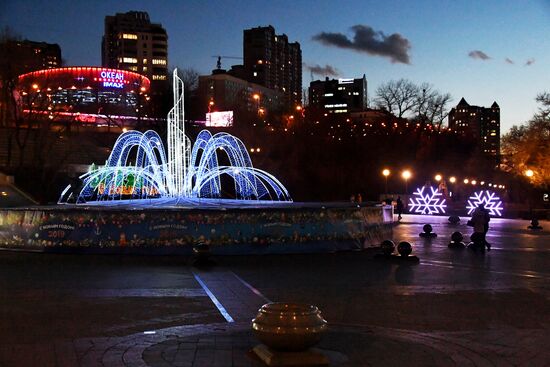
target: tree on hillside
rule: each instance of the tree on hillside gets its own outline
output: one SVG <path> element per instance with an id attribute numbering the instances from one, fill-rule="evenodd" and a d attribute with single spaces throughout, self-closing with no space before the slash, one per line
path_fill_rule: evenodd
<path id="1" fill-rule="evenodd" d="M 186 118 L 193 115 L 197 112 L 192 108 L 195 108 L 194 104 L 192 99 L 194 98 L 198 87 L 199 77 L 199 72 L 192 68 L 179 68 L 178 66 L 177 73 L 179 78 L 181 78 L 184 84 L 184 102 L 186 114 Z M 172 83 L 172 79 L 170 75 L 170 83 Z"/>
<path id="2" fill-rule="evenodd" d="M 376 91 L 375 104 L 378 108 L 382 108 L 386 110 L 399 118 L 408 115 L 423 124 L 432 124 L 440 128 L 444 120 L 448 114 L 448 104 L 453 99 L 449 93 L 442 93 L 435 89 L 431 84 L 425 83 L 418 85 L 407 79 L 400 79 L 387 82 L 378 87 Z"/>
<path id="3" fill-rule="evenodd" d="M 448 104 L 451 102 L 452 98 L 449 93 L 442 93 L 435 89 L 431 84 L 423 83 L 418 89 L 418 93 L 416 99 L 415 114 L 418 121 L 425 124 L 428 123 L 435 125 L 440 129 L 444 119 L 448 116 L 449 110 Z"/>
<path id="4" fill-rule="evenodd" d="M 11 57 L 15 44 L 21 37 L 13 32 L 9 27 L 5 27 L 0 32 L 0 126 L 7 126 L 11 121 L 13 117 L 11 113 L 13 107 L 11 103 L 13 99 L 12 95 L 15 89 L 17 78 L 14 62 Z"/>
<path id="5" fill-rule="evenodd" d="M 534 174 L 530 179 L 533 184 L 540 187 L 550 187 L 550 93 L 545 92 L 538 95 L 536 99 L 541 105 L 539 110 L 530 121 L 523 125 L 517 126 L 513 126 L 509 132 L 502 139 L 502 148 L 504 168 L 522 177 L 527 170 L 532 170 Z"/>
<path id="6" fill-rule="evenodd" d="M 399 118 L 401 118 L 408 112 L 414 109 L 417 103 L 418 87 L 412 81 L 405 79 L 396 80 L 398 81 L 393 80 L 383 84 L 377 88 L 375 102 L 378 107 L 385 109 Z"/>

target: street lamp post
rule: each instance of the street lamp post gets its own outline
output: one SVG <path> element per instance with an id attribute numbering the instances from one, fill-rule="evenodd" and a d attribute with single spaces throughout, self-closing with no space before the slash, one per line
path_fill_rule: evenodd
<path id="1" fill-rule="evenodd" d="M 409 170 L 405 170 L 402 172 L 402 176 L 405 181 L 405 194 L 409 195 L 408 194 L 408 180 L 411 176 L 411 172 Z"/>
<path id="2" fill-rule="evenodd" d="M 256 103 L 256 110 L 257 114 L 260 114 L 260 95 L 258 93 L 254 93 L 252 97 Z"/>
<path id="3" fill-rule="evenodd" d="M 532 210 L 532 194 L 531 187 L 529 187 L 528 194 L 529 213 L 529 217 L 532 219 L 533 219 Z M 529 183 L 532 184 L 532 178 L 534 175 L 534 171 L 530 169 L 529 169 L 524 172 L 525 176 L 529 179 Z"/>
<path id="4" fill-rule="evenodd" d="M 387 168 L 383 170 L 382 173 L 385 178 L 385 192 L 387 198 L 388 192 L 388 188 L 387 183 L 388 177 L 390 174 L 391 173 L 389 169 L 387 169 Z"/>

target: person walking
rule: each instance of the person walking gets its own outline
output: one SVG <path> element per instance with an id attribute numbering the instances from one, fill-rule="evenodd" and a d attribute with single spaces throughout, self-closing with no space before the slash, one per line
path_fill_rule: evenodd
<path id="1" fill-rule="evenodd" d="M 491 250 L 491 246 L 488 242 L 486 238 L 486 236 L 488 232 L 489 229 L 490 215 L 489 211 L 486 208 L 485 209 L 483 204 L 481 204 L 482 211 L 484 214 L 484 235 L 483 239 L 486 247 L 489 252 Z"/>
<path id="2" fill-rule="evenodd" d="M 484 250 L 486 246 L 490 252 L 490 245 L 486 241 L 485 237 L 488 230 L 489 214 L 485 209 L 483 204 L 480 204 L 474 211 L 472 215 L 471 221 L 474 231 L 471 238 L 477 248 Z"/>
<path id="3" fill-rule="evenodd" d="M 403 213 L 404 205 L 399 195 L 396 202 L 396 209 L 398 216 L 398 220 L 399 222 L 402 218 L 401 214 Z"/>

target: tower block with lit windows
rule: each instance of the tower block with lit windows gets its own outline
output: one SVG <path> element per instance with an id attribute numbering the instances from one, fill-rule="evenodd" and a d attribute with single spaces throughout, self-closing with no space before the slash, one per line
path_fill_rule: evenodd
<path id="1" fill-rule="evenodd" d="M 451 109 L 449 116 L 449 128 L 464 136 L 468 137 L 477 142 L 481 152 L 494 157 L 497 162 L 499 161 L 500 151 L 500 106 L 495 102 L 489 107 L 484 107 L 469 105 L 463 97 L 455 108 Z"/>
<path id="2" fill-rule="evenodd" d="M 302 102 L 302 54 L 299 42 L 289 42 L 286 34 L 277 35 L 272 25 L 265 27 L 258 27 L 244 30 L 243 44 L 244 70 L 247 81 L 281 92 L 283 96 L 283 106 L 286 111 L 294 111 Z"/>
<path id="3" fill-rule="evenodd" d="M 151 23 L 147 12 L 130 11 L 126 13 L 118 13 L 113 16 L 105 16 L 105 31 L 102 41 L 102 66 L 110 68 L 132 71 L 148 77 L 151 82 L 151 92 L 153 112 L 157 117 L 165 117 L 167 109 L 163 110 L 161 106 L 164 95 L 169 94 L 168 71 L 168 38 L 166 30 L 160 24 Z"/>

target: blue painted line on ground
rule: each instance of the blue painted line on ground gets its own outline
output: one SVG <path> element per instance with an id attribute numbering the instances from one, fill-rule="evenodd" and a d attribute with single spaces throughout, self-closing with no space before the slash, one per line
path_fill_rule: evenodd
<path id="1" fill-rule="evenodd" d="M 235 277 L 244 285 L 248 288 L 255 294 L 261 298 L 266 302 L 270 303 L 271 301 L 266 297 L 258 290 L 251 285 L 236 274 L 232 272 Z"/>
<path id="2" fill-rule="evenodd" d="M 234 322 L 234 320 L 231 316 L 215 296 L 209 289 L 199 276 L 198 274 L 193 273 L 194 277 L 204 290 L 222 315 L 226 320 L 226 321 L 230 323 Z"/>

